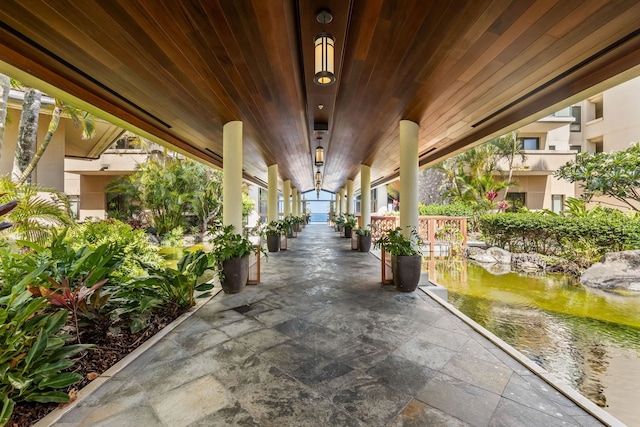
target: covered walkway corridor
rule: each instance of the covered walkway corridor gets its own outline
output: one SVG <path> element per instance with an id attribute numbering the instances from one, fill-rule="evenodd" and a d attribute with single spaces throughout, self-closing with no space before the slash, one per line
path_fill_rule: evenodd
<path id="1" fill-rule="evenodd" d="M 342 239 L 324 224 L 308 225 L 297 239 L 289 240 L 289 250 L 273 254 L 263 263 L 262 283 L 234 296 L 220 293 L 78 403 L 53 425 L 60 426 L 294 426 L 489 426 L 511 426 L 602 425 L 595 419 L 423 292 L 403 294 L 379 283 L 379 260 L 371 254 L 351 251 L 348 239 Z M 49 425 L 50 417 L 38 425 Z"/>

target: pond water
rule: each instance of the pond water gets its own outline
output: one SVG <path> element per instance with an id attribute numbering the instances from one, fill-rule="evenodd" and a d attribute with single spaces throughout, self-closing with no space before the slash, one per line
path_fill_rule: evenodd
<path id="1" fill-rule="evenodd" d="M 640 295 L 621 295 L 585 288 L 565 276 L 553 274 L 530 276 L 513 273 L 494 275 L 477 265 L 461 260 L 428 260 L 427 263 L 431 279 L 448 289 L 450 302 L 461 311 L 563 381 L 628 425 L 640 427 L 640 407 L 636 398 L 640 395 Z"/>
<path id="2" fill-rule="evenodd" d="M 159 251 L 162 256 L 165 260 L 165 267 L 177 268 L 177 264 L 179 260 L 183 257 L 185 251 L 194 251 L 200 249 L 205 249 L 205 245 L 201 243 L 187 248 L 183 247 L 162 247 Z"/>

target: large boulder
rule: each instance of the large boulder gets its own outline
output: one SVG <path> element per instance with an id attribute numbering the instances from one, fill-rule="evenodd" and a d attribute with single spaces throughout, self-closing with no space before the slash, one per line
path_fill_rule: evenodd
<path id="1" fill-rule="evenodd" d="M 512 261 L 512 255 L 509 251 L 496 247 L 492 247 L 486 250 L 486 254 L 491 256 L 495 258 L 497 263 L 510 265 Z"/>
<path id="2" fill-rule="evenodd" d="M 615 252 L 606 254 L 602 262 L 594 264 L 582 274 L 580 281 L 583 285 L 606 290 L 620 289 L 631 291 L 640 292 L 640 250 L 633 250 L 631 251 Z"/>
<path id="3" fill-rule="evenodd" d="M 486 264 L 500 264 L 511 265 L 511 253 L 503 249 L 494 247 L 484 250 L 476 247 L 467 249 L 467 257 L 479 263 Z"/>
<path id="4" fill-rule="evenodd" d="M 468 258 L 473 260 L 479 263 L 486 264 L 493 264 L 497 263 L 497 262 L 496 258 L 488 254 L 484 251 L 480 252 L 478 252 L 470 254 L 469 254 Z"/>

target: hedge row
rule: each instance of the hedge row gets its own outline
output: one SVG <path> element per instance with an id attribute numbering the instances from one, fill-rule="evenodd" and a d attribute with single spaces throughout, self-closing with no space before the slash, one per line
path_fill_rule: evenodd
<path id="1" fill-rule="evenodd" d="M 449 204 L 437 204 L 425 205 L 421 203 L 418 206 L 419 215 L 424 216 L 470 216 L 474 213 L 472 207 L 465 203 L 461 202 L 456 202 Z"/>
<path id="2" fill-rule="evenodd" d="M 480 218 L 480 227 L 485 241 L 490 245 L 508 249 L 513 252 L 535 252 L 550 255 L 559 255 L 568 247 L 578 242 L 585 242 L 600 249 L 600 253 L 612 252 L 640 248 L 640 220 L 628 218 L 621 215 L 615 215 L 608 217 L 569 217 L 546 215 L 538 213 L 499 213 L 501 214 L 485 215 Z"/>

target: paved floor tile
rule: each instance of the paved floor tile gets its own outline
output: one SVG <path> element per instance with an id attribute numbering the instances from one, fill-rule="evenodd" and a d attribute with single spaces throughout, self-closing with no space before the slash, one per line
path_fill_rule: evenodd
<path id="1" fill-rule="evenodd" d="M 443 374 L 439 374 L 431 380 L 421 392 L 417 394 L 416 398 L 421 401 L 429 405 L 439 409 L 455 417 L 475 426 L 486 426 L 491 418 L 500 400 L 500 395 L 488 391 L 480 388 L 458 379 Z"/>

